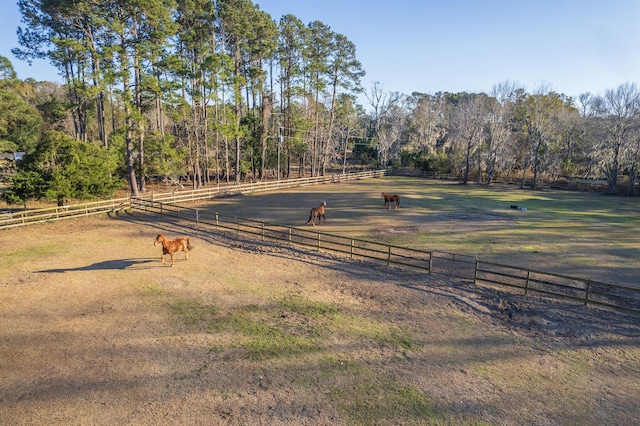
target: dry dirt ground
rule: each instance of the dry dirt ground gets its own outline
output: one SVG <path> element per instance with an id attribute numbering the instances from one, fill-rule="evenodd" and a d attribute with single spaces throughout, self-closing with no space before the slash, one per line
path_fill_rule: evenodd
<path id="1" fill-rule="evenodd" d="M 94 217 L 0 231 L 2 263 L 0 270 L 0 425 L 68 424 L 105 425 L 231 424 L 236 425 L 328 424 L 637 424 L 640 413 L 640 320 L 636 317 L 570 303 L 508 293 L 443 276 L 413 273 L 311 251 L 267 244 L 226 234 L 186 228 L 179 223 L 151 222 L 142 214 L 123 214 L 117 217 Z M 250 333 L 241 334 L 221 325 L 250 318 L 257 334 L 268 324 L 293 339 L 284 351 L 256 349 Z M 160 248 L 152 245 L 158 231 L 170 236 L 189 235 L 195 248 L 187 261 L 179 254 L 173 268 L 160 264 Z M 317 342 L 315 349 L 300 350 L 308 342 Z"/>

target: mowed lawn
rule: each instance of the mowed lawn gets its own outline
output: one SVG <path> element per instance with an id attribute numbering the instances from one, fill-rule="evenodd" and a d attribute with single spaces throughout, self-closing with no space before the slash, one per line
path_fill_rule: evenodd
<path id="1" fill-rule="evenodd" d="M 475 256 L 483 260 L 611 283 L 640 286 L 640 197 L 624 197 L 593 193 L 546 190 L 542 191 L 522 190 L 513 185 L 486 186 L 471 184 L 466 186 L 453 182 L 402 177 L 384 177 L 332 184 L 303 187 L 289 190 L 215 199 L 214 203 L 206 208 L 221 214 L 292 226 L 305 226 L 311 209 L 326 200 L 327 223 L 317 227 L 317 231 L 423 249 Z M 401 209 L 383 210 L 382 191 L 401 195 Z"/>

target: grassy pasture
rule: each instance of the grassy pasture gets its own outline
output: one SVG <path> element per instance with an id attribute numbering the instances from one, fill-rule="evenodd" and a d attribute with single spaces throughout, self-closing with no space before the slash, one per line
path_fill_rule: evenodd
<path id="1" fill-rule="evenodd" d="M 640 390 L 640 328 L 637 318 L 569 303 L 503 293 L 449 277 L 408 272 L 362 262 L 352 262 L 322 253 L 274 248 L 223 233 L 207 233 L 133 212 L 111 217 L 90 217 L 0 231 L 0 246 L 10 247 L 0 272 L 0 418 L 8 424 L 203 424 L 336 425 L 631 424 L 638 419 L 637 395 Z M 527 218 L 557 218 L 561 213 L 544 213 L 545 199 L 537 207 L 533 197 L 549 195 L 400 178 L 382 178 L 351 183 L 301 188 L 292 191 L 216 199 L 210 208 L 220 213 L 304 227 L 311 207 L 326 199 L 328 222 L 317 230 L 430 248 L 437 241 L 438 249 L 467 253 L 466 249 L 485 250 L 462 237 L 503 228 L 506 235 Z M 156 232 L 191 235 L 195 248 L 187 261 L 178 255 L 174 268 L 161 265 L 159 248 L 152 245 Z M 403 194 L 401 210 L 382 210 L 381 190 Z M 511 210 L 510 203 L 527 204 L 528 211 Z"/>
<path id="2" fill-rule="evenodd" d="M 379 241 L 415 248 L 475 256 L 483 260 L 618 284 L 640 286 L 640 198 L 613 197 L 601 194 L 558 191 L 539 191 L 521 190 L 509 184 L 489 187 L 404 177 L 385 177 L 344 183 L 305 187 L 274 193 L 216 199 L 211 209 L 221 214 L 292 226 L 305 226 L 311 208 L 327 200 L 327 223 L 317 227 L 317 231 Z M 384 210 L 380 192 L 398 193 L 402 196 L 400 210 Z"/>

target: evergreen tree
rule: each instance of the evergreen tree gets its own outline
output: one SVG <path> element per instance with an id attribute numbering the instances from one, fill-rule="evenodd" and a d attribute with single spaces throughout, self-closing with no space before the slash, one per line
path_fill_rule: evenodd
<path id="1" fill-rule="evenodd" d="M 3 194 L 3 199 L 9 203 L 25 203 L 29 199 L 40 199 L 44 198 L 50 201 L 55 201 L 60 205 L 71 198 L 84 200 L 112 196 L 121 185 L 117 179 L 113 179 L 112 175 L 117 163 L 114 157 L 110 155 L 106 148 L 79 141 L 59 131 L 48 131 L 43 136 L 33 153 L 25 156 L 22 166 L 18 173 L 11 181 L 11 185 Z"/>

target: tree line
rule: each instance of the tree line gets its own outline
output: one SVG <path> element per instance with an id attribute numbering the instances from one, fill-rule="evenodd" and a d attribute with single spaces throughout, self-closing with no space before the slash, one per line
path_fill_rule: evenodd
<path id="1" fill-rule="evenodd" d="M 18 80 L 8 58 L 0 58 L 0 120 L 0 151 L 24 151 L 26 155 L 3 197 L 7 202 L 23 202 L 31 198 L 63 199 L 106 196 L 126 182 L 133 196 L 145 192 L 149 178 L 176 180 L 184 176 L 195 189 L 216 182 L 240 183 L 243 178 L 260 180 L 306 174 L 316 176 L 353 166 L 376 167 L 411 166 L 459 175 L 463 184 L 473 180 L 489 184 L 502 176 L 530 177 L 534 189 L 541 178 L 553 176 L 605 178 L 611 193 L 621 192 L 617 185 L 624 181 L 626 194 L 633 194 L 640 157 L 640 93 L 635 83 L 625 83 L 602 94 L 583 94 L 575 99 L 542 87 L 530 93 L 513 81 L 499 82 L 490 93 L 388 93 L 378 81 L 365 90 L 360 83 L 365 74 L 352 42 L 319 20 L 306 24 L 291 14 L 275 20 L 250 0 L 101 0 L 18 0 L 23 26 L 18 27 L 19 46 L 12 51 L 19 60 L 46 59 L 58 69 L 64 84 Z"/>

